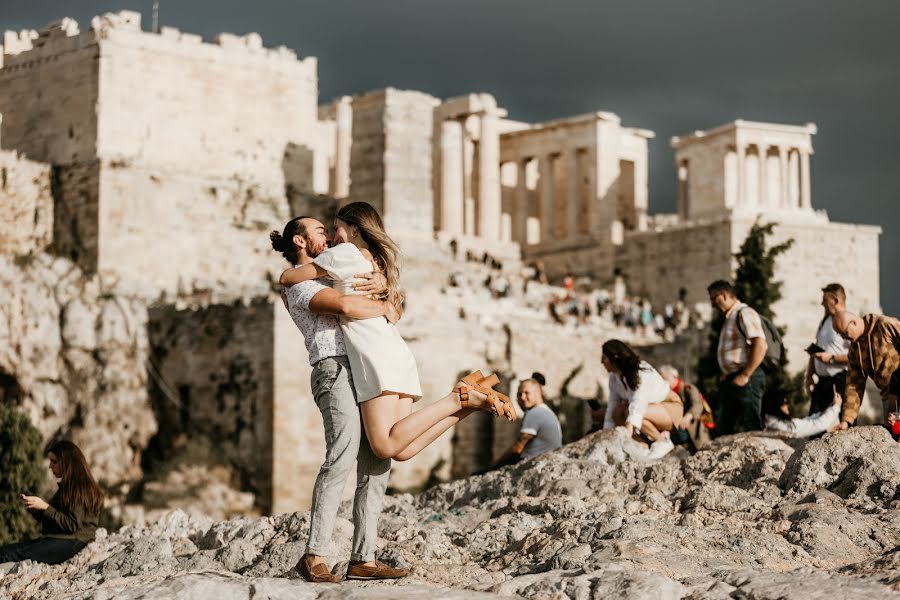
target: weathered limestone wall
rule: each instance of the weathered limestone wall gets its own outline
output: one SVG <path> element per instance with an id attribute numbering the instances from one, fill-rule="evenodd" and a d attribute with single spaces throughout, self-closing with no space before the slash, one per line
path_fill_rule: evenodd
<path id="1" fill-rule="evenodd" d="M 382 213 L 387 228 L 395 237 L 431 239 L 433 223 L 432 166 L 432 140 L 433 110 L 439 101 L 425 93 L 387 88 L 355 97 L 352 101 L 352 146 L 350 156 L 350 169 L 351 177 L 349 194 L 352 199 L 370 202 Z"/>
<path id="2" fill-rule="evenodd" d="M 275 187 L 238 175 L 227 178 L 204 177 L 200 174 L 175 173 L 159 168 L 147 168 L 138 165 L 120 166 L 107 162 L 101 169 L 100 196 L 103 200 L 100 221 L 101 273 L 119 288 L 155 301 L 161 294 L 170 301 L 182 296 L 211 297 L 227 302 L 230 298 L 264 295 L 270 289 L 265 273 L 278 274 L 285 262 L 271 248 L 267 233 L 280 228 L 292 215 L 283 193 Z M 154 240 L 150 248 L 136 240 Z"/>
<path id="3" fill-rule="evenodd" d="M 220 34 L 213 45 L 169 27 L 157 34 L 140 31 L 140 14 L 126 12 L 95 18 L 89 31 L 81 34 L 71 19 L 51 27 L 34 40 L 18 35 L 0 70 L 0 109 L 5 114 L 0 137 L 4 146 L 63 168 L 54 181 L 67 218 L 57 224 L 55 251 L 75 259 L 88 272 L 97 271 L 131 291 L 151 297 L 213 287 L 216 282 L 253 281 L 260 286 L 272 260 L 264 233 L 289 218 L 285 191 L 327 191 L 327 156 L 315 151 L 323 135 L 318 120 L 316 59 L 299 60 L 290 49 L 265 50 L 258 35 Z M 228 246 L 239 254 L 225 261 L 214 253 L 223 245 L 222 232 L 230 230 L 236 235 Z M 134 241 L 138 237 L 160 241 L 154 253 Z M 46 81 L 53 81 L 57 95 L 46 89 Z"/>
<path id="4" fill-rule="evenodd" d="M 92 32 L 79 33 L 77 24 L 69 18 L 55 23 L 40 33 L 24 31 L 19 34 L 7 32 L 4 41 L 4 54 L 0 71 L 0 114 L 4 115 L 0 129 L 0 144 L 2 148 L 16 150 L 30 159 L 56 164 L 66 164 L 91 161 L 96 154 L 98 113 L 98 72 L 99 48 Z"/>
<path id="5" fill-rule="evenodd" d="M 241 470 L 246 486 L 256 494 L 261 507 L 268 511 L 272 505 L 273 444 L 273 403 L 275 379 L 274 309 L 285 310 L 263 297 L 252 302 L 210 306 L 206 308 L 178 310 L 173 307 L 153 308 L 149 314 L 149 340 L 152 351 L 150 367 L 153 377 L 151 389 L 152 399 L 160 424 L 160 447 L 164 449 L 171 446 L 179 435 L 208 437 L 222 450 L 223 458 Z"/>
<path id="6" fill-rule="evenodd" d="M 51 243 L 53 230 L 53 203 L 50 168 L 44 164 L 31 161 L 20 156 L 16 152 L 0 151 L 0 254 L 15 255 L 19 256 L 42 251 Z"/>
<path id="7" fill-rule="evenodd" d="M 146 333 L 147 311 L 142 301 L 108 293 L 97 277 L 90 277 L 69 261 L 40 252 L 18 257 L 0 255 L 0 289 L 4 289 L 4 299 L 0 306 L 0 372 L 7 383 L 3 396 L 20 406 L 47 440 L 57 435 L 68 435 L 85 451 L 95 476 L 110 486 L 141 477 L 140 454 L 156 430 L 156 421 L 148 401 L 145 362 L 149 352 Z"/>

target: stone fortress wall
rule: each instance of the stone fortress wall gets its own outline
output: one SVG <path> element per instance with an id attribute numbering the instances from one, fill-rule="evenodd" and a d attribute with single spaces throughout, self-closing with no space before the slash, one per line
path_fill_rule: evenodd
<path id="1" fill-rule="evenodd" d="M 813 128 L 739 122 L 674 142 L 679 173 L 679 215 L 648 218 L 647 131 L 623 126 L 618 116 L 603 111 L 535 125 L 512 120 L 489 93 L 440 100 L 423 92 L 387 88 L 318 105 L 316 61 L 283 48 L 265 49 L 258 35 L 220 35 L 211 43 L 169 27 L 156 34 L 140 30 L 140 15 L 126 11 L 96 17 L 86 31 L 67 18 L 43 30 L 5 33 L 0 74 L 0 238 L 2 277 L 11 293 L 0 307 L 0 377 L 4 397 L 27 409 L 46 437 L 66 432 L 81 443 L 107 483 L 128 487 L 140 474 L 144 449 L 181 435 L 212 437 L 266 512 L 303 508 L 324 450 L 318 413 L 310 399 L 303 342 L 272 286 L 284 264 L 270 249 L 266 233 L 296 214 L 316 214 L 327 221 L 335 206 L 356 198 L 375 203 L 409 258 L 403 274 L 410 304 L 400 328 L 417 357 L 426 398 L 442 396 L 466 368 L 496 368 L 510 387 L 537 368 L 547 373 L 549 394 L 575 400 L 572 420 L 584 421 L 583 398 L 604 397 L 598 340 L 629 334 L 606 325 L 576 335 L 509 303 L 450 298 L 438 292 L 454 264 L 446 249 L 454 240 L 459 251 L 488 252 L 512 272 L 521 261 L 542 260 L 553 278 L 570 271 L 607 285 L 618 267 L 627 277 L 632 291 L 668 302 L 685 286 L 691 300 L 703 301 L 708 280 L 731 274 L 731 257 L 756 215 L 779 221 L 778 234 L 798 240 L 781 267 L 790 314 L 792 357 L 818 321 L 818 287 L 836 278 L 847 284 L 851 306 L 878 310 L 878 228 L 834 223 L 812 209 L 808 174 Z M 489 437 L 488 452 L 496 457 L 515 436 L 516 429 L 475 420 L 415 459 L 396 467 L 393 485 L 402 488 L 464 472 L 484 459 L 462 452 Z M 545 348 L 579 348 L 549 356 Z M 93 433 L 99 428 L 110 434 L 100 442 Z"/>

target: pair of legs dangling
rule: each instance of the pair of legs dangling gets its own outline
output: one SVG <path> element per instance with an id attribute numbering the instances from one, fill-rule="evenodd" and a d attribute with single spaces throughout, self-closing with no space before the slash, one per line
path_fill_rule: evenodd
<path id="1" fill-rule="evenodd" d="M 359 405 L 365 432 L 374 454 L 380 458 L 390 458 L 400 461 L 409 460 L 463 418 L 478 410 L 487 411 L 510 420 L 516 419 L 510 398 L 491 389 L 499 382 L 495 374 L 485 378 L 480 371 L 475 371 L 458 383 L 451 393 L 413 413 L 411 397 L 386 392 Z"/>

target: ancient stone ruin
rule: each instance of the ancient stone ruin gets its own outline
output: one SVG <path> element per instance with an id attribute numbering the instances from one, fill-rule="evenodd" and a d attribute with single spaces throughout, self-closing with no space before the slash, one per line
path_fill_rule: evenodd
<path id="1" fill-rule="evenodd" d="M 6 294 L 0 306 L 0 377 L 4 399 L 14 400 L 47 438 L 66 433 L 84 448 L 94 469 L 120 499 L 129 495 L 148 470 L 196 450 L 191 443 L 206 439 L 209 466 L 226 468 L 225 484 L 252 494 L 256 510 L 271 515 L 305 508 L 323 450 L 318 411 L 311 401 L 302 340 L 280 303 L 275 282 L 284 265 L 268 246 L 267 233 L 298 213 L 329 217 L 336 206 L 350 198 L 373 202 L 407 255 L 403 278 L 411 297 L 401 329 L 417 356 L 426 399 L 445 394 L 461 372 L 476 367 L 498 370 L 509 387 L 542 364 L 551 396 L 565 402 L 570 430 L 582 434 L 588 425 L 583 399 L 604 397 L 598 342 L 616 335 L 644 345 L 660 341 L 640 338 L 603 321 L 575 331 L 554 325 L 518 293 L 495 303 L 478 294 L 443 294 L 449 273 L 462 268 L 472 281 L 486 276 L 485 267 L 456 260 L 455 253 L 490 254 L 516 283 L 521 264 L 541 260 L 555 281 L 568 271 L 606 287 L 624 277 L 630 290 L 658 302 L 671 301 L 683 286 L 689 303 L 704 301 L 708 280 L 730 275 L 734 253 L 755 218 L 778 221 L 777 237 L 797 240 L 780 265 L 785 297 L 777 308 L 791 309 L 788 346 L 794 364 L 819 319 L 818 288 L 839 273 L 855 308 L 878 311 L 878 227 L 834 223 L 813 207 L 809 173 L 814 127 L 739 121 L 674 140 L 679 214 L 648 216 L 647 142 L 653 132 L 623 125 L 614 113 L 598 112 L 542 123 L 513 121 L 490 94 L 476 93 L 448 99 L 391 87 L 319 105 L 317 59 L 299 58 L 288 48 L 267 49 L 258 35 L 220 34 L 211 42 L 167 26 L 158 33 L 142 31 L 138 13 L 124 11 L 96 17 L 84 30 L 70 18 L 38 31 L 5 32 L 0 66 L 0 281 Z M 477 421 L 396 470 L 392 486 L 404 490 L 469 472 L 508 445 L 516 429 Z M 649 348 L 662 360 L 689 362 L 680 345 Z M 248 509 L 245 496 L 216 511 L 222 518 Z M 116 518 L 139 522 L 145 518 L 119 506 Z"/>

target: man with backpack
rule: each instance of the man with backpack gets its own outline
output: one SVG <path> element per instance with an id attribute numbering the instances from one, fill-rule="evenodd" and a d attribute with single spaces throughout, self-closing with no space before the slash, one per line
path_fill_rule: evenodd
<path id="1" fill-rule="evenodd" d="M 766 383 L 766 376 L 762 366 L 769 349 L 767 338 L 768 328 L 756 311 L 738 299 L 733 284 L 724 280 L 717 280 L 707 287 L 711 304 L 726 316 L 719 337 L 717 356 L 721 374 L 719 413 L 716 419 L 715 432 L 717 436 L 730 434 L 736 431 L 753 431 L 763 429 L 761 413 L 763 395 Z"/>

